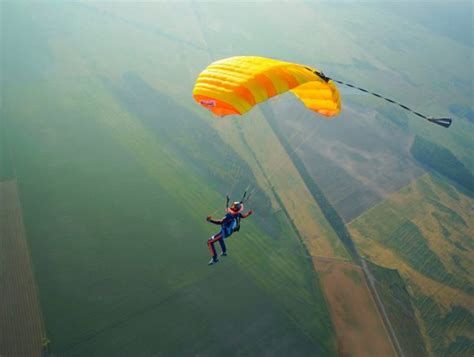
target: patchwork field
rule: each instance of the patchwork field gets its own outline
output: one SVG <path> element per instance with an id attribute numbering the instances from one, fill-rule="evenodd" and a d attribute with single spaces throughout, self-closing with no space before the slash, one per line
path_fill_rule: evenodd
<path id="1" fill-rule="evenodd" d="M 384 309 L 399 343 L 403 350 L 404 355 L 411 356 L 427 356 L 428 354 L 422 333 L 420 329 L 415 311 L 413 307 L 412 299 L 407 289 L 405 282 L 397 270 L 383 268 L 372 263 L 365 261 L 370 271 L 371 279 L 377 292 L 383 303 Z"/>
<path id="2" fill-rule="evenodd" d="M 2 331 L 0 335 L 0 356 L 42 356 L 43 346 L 43 340 L 45 336 L 40 305 L 38 297 L 34 274 L 24 229 L 21 205 L 16 181 L 0 181 L 0 316 L 0 326 Z"/>
<path id="3" fill-rule="evenodd" d="M 474 311 L 473 296 L 472 258 L 474 227 L 472 212 L 473 202 L 472 198 L 448 183 L 446 179 L 435 175 L 425 174 L 419 180 L 394 194 L 389 199 L 370 210 L 349 225 L 350 230 L 363 254 L 379 265 L 398 270 L 406 282 L 430 352 L 440 354 L 453 352 L 469 354 L 472 349 L 472 334 L 463 327 L 472 323 Z"/>

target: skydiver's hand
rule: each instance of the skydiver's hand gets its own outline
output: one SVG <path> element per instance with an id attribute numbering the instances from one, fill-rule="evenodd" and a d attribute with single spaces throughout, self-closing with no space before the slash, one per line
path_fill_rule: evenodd
<path id="1" fill-rule="evenodd" d="M 212 218 L 211 216 L 207 216 L 206 220 L 209 222 Z"/>
<path id="2" fill-rule="evenodd" d="M 253 214 L 253 210 L 249 210 L 248 215 L 252 215 Z"/>

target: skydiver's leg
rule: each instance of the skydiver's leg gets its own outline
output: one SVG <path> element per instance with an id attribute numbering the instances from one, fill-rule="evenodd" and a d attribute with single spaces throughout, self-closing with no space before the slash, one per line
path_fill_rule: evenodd
<path id="1" fill-rule="evenodd" d="M 220 254 L 225 256 L 227 255 L 226 251 L 226 247 L 224 239 L 223 235 L 221 239 L 219 239 L 219 243 L 221 248 L 222 253 Z"/>
<path id="2" fill-rule="evenodd" d="M 215 249 L 214 243 L 217 241 L 218 241 L 222 240 L 222 236 L 221 232 L 219 232 L 211 237 L 210 239 L 209 237 L 207 244 L 208 244 L 208 248 L 211 254 L 212 258 L 212 260 L 208 263 L 211 264 L 212 264 L 218 261 L 217 257 L 217 253 Z"/>
<path id="3" fill-rule="evenodd" d="M 214 236 L 213 236 L 208 240 L 207 245 L 208 243 L 208 248 L 212 257 L 217 257 L 216 251 L 214 246 L 215 240 L 214 241 Z"/>

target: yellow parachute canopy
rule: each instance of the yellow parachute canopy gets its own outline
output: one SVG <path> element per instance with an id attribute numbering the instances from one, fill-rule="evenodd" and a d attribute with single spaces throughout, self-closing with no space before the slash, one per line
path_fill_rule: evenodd
<path id="1" fill-rule="evenodd" d="M 329 117 L 337 115 L 340 111 L 341 107 L 339 92 L 333 81 L 324 77 L 318 70 L 307 66 L 262 57 L 244 56 L 238 56 L 216 61 L 209 65 L 197 78 L 193 92 L 193 97 L 198 103 L 218 116 L 233 115 L 241 115 L 247 112 L 257 104 L 277 95 L 290 91 L 294 93 L 308 108 L 322 115 Z"/>

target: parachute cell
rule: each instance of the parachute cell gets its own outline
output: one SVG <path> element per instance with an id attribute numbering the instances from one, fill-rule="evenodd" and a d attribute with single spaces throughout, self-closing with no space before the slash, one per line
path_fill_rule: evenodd
<path id="1" fill-rule="evenodd" d="M 241 115 L 249 111 L 257 104 L 277 95 L 290 91 L 294 93 L 308 108 L 322 115 L 329 117 L 336 115 L 340 112 L 341 106 L 339 93 L 333 81 L 327 78 L 316 69 L 298 64 L 260 57 L 240 56 L 220 60 L 212 63 L 198 76 L 193 92 L 193 97 L 198 103 L 218 116 L 233 115 Z"/>

